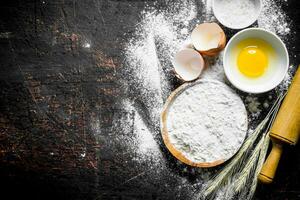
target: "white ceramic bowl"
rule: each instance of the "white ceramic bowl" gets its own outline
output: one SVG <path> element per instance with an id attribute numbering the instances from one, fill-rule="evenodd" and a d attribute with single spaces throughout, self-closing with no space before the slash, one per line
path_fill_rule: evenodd
<path id="1" fill-rule="evenodd" d="M 279 37 L 273 33 L 259 28 L 249 28 L 239 32 L 230 39 L 226 47 L 224 52 L 223 63 L 225 73 L 229 81 L 237 88 L 245 92 L 252 93 L 262 93 L 271 90 L 277 86 L 284 78 L 287 72 L 289 64 L 289 58 L 287 50 L 285 45 Z M 265 41 L 272 46 L 276 54 L 273 58 L 269 58 L 269 65 L 267 70 L 262 76 L 255 78 L 250 78 L 243 75 L 239 70 L 236 63 L 235 54 L 233 49 L 239 42 L 249 38 L 254 38 L 261 39 Z"/>
<path id="2" fill-rule="evenodd" d="M 262 5 L 261 0 L 213 0 L 212 2 L 212 6 L 214 14 L 218 21 L 225 26 L 232 29 L 242 29 L 247 27 L 254 23 L 258 18 L 260 14 L 262 7 Z M 247 10 L 242 10 L 242 7 L 244 7 L 248 4 L 250 6 Z M 229 7 L 230 9 L 227 8 Z"/>

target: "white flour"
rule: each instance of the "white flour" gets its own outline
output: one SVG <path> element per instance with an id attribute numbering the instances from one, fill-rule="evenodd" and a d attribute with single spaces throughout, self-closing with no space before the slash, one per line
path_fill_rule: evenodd
<path id="1" fill-rule="evenodd" d="M 198 82 L 190 87 L 185 88 L 183 92 L 176 97 L 170 107 L 167 116 L 167 128 L 169 133 L 170 141 L 175 147 L 178 150 L 183 153 L 186 158 L 195 162 L 210 162 L 229 159 L 233 155 L 235 154 L 241 145 L 246 135 L 247 129 L 247 113 L 242 101 L 236 93 L 232 91 L 232 89 L 218 81 L 206 80 L 198 81 Z"/>
<path id="2" fill-rule="evenodd" d="M 219 19 L 226 23 L 229 27 L 244 27 L 248 26 L 252 23 L 254 22 L 258 15 L 258 10 L 254 0 L 216 0 L 215 3 L 215 13 Z"/>
<path id="3" fill-rule="evenodd" d="M 289 19 L 283 10 L 281 9 L 280 4 L 282 4 L 282 2 L 277 2 L 274 0 L 262 0 L 262 8 L 261 13 L 257 20 L 257 26 L 273 32 L 277 34 L 284 40 L 288 38 L 289 37 L 286 37 L 291 31 L 290 27 L 291 23 Z M 217 21 L 213 15 L 212 8 L 212 0 L 202 0 L 203 5 L 204 4 L 206 12 L 205 21 L 209 20 L 213 21 Z M 238 23 L 243 17 L 244 19 L 246 14 L 237 15 L 240 17 L 231 17 L 232 24 L 233 23 Z M 230 8 L 221 12 L 221 15 L 227 15 L 230 17 L 231 13 L 228 12 L 241 12 L 238 10 L 234 10 Z M 247 13 L 248 12 L 248 11 L 244 9 L 240 9 L 248 14 L 249 16 L 253 15 L 251 13 Z M 243 0 L 232 0 L 238 2 L 238 4 L 242 2 L 246 2 Z M 230 0 L 221 0 L 219 1 L 230 2 Z M 252 7 L 252 5 L 248 5 L 247 7 Z M 247 6 L 245 5 L 241 5 L 241 7 Z"/>

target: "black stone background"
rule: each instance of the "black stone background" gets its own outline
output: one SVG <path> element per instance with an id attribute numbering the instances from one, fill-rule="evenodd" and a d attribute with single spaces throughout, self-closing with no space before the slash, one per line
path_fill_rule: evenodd
<path id="1" fill-rule="evenodd" d="M 116 152 L 111 152 L 107 144 L 114 145 L 113 140 L 108 134 L 112 125 L 112 119 L 122 112 L 118 107 L 117 99 L 125 95 L 114 73 L 121 68 L 122 57 L 120 53 L 128 39 L 134 32 L 135 25 L 141 20 L 139 13 L 147 3 L 151 5 L 155 1 L 105 0 L 55 0 L 51 1 L 29 0 L 7 0 L 0 3 L 0 117 L 0 199 L 161 199 L 178 199 L 177 191 L 173 190 L 173 182 L 169 176 L 157 178 L 149 176 L 144 176 L 128 184 L 121 184 L 140 172 L 133 166 L 123 164 L 127 157 Z M 299 173 L 300 163 L 299 146 L 285 148 L 274 185 L 259 185 L 254 199 L 300 199 L 300 188 Z M 283 7 L 293 23 L 292 31 L 300 32 L 299 1 L 289 0 Z M 293 33 L 287 42 L 291 63 L 295 65 L 299 64 L 299 37 Z M 102 138 L 95 138 L 92 128 L 88 125 L 90 120 L 96 117 L 100 121 Z M 92 40 L 92 46 L 89 50 L 81 47 L 86 39 Z M 169 157 L 170 167 L 174 172 L 179 171 L 174 160 Z M 157 8 L 168 6 L 168 1 L 158 1 Z M 188 172 L 182 175 L 187 176 L 193 183 L 193 174 Z M 189 199 L 188 194 L 181 192 L 180 199 Z M 114 146 L 115 151 L 123 151 L 122 146 Z M 87 153 L 85 157 L 78 156 L 83 152 Z M 261 95 L 262 100 L 267 96 Z M 229 34 L 235 33 L 227 30 Z"/>

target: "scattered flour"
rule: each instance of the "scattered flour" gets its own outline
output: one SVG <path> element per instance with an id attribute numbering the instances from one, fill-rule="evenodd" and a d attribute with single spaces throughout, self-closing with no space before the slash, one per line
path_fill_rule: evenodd
<path id="1" fill-rule="evenodd" d="M 290 65 L 288 71 L 288 72 L 284 78 L 284 79 L 280 85 L 276 88 L 277 93 L 279 93 L 280 94 L 285 92 L 285 90 L 286 92 L 288 88 L 292 81 L 293 76 L 292 75 L 292 71 L 296 68 L 292 65 Z"/>
<path id="2" fill-rule="evenodd" d="M 131 118 L 124 122 L 122 125 L 122 129 L 123 128 L 125 132 L 129 130 L 133 131 L 129 138 L 119 138 L 122 140 L 126 140 L 131 143 L 131 147 L 133 151 L 134 151 L 136 155 L 133 159 L 137 159 L 140 161 L 151 161 L 151 163 L 157 165 L 161 164 L 161 160 L 157 158 L 163 157 L 159 149 L 159 144 L 155 141 L 154 136 L 149 129 L 143 120 L 143 119 L 139 113 L 132 104 L 129 100 L 123 100 L 122 103 L 122 108 L 124 109 L 125 113 L 129 113 L 130 117 Z"/>
<path id="3" fill-rule="evenodd" d="M 130 80 L 131 85 L 135 85 L 133 87 L 138 88 L 142 95 L 147 98 L 146 103 L 147 108 L 149 108 L 151 117 L 154 118 L 159 116 L 161 108 L 163 104 L 163 100 L 166 99 L 170 92 L 170 85 L 166 74 L 170 74 L 173 69 L 171 62 L 174 55 L 182 46 L 186 37 L 179 32 L 188 33 L 189 22 L 196 17 L 196 9 L 195 5 L 184 2 L 185 3 L 178 4 L 174 3 L 174 6 L 170 8 L 171 10 L 157 12 L 156 10 L 149 8 L 149 10 L 141 13 L 143 19 L 137 27 L 136 30 L 136 35 L 129 41 L 125 51 L 126 63 L 127 68 L 125 74 Z"/>
<path id="4" fill-rule="evenodd" d="M 256 118 L 260 115 L 262 110 L 260 108 L 261 104 L 258 100 L 258 98 L 252 95 L 248 95 L 245 100 L 245 102 L 247 106 L 249 113 L 250 111 L 251 118 Z"/>
<path id="5" fill-rule="evenodd" d="M 243 142 L 247 132 L 247 113 L 243 103 L 239 96 L 230 88 L 224 84 L 218 81 L 206 80 L 201 80 L 187 87 L 179 94 L 175 98 L 169 109 L 167 117 L 167 128 L 169 133 L 170 141 L 176 149 L 183 153 L 186 158 L 195 162 L 211 162 L 230 159 L 228 158 L 235 154 Z"/>
<path id="6" fill-rule="evenodd" d="M 284 36 L 288 35 L 290 32 L 290 23 L 288 22 L 288 18 L 285 13 L 277 3 L 273 0 L 263 0 L 262 3 L 262 9 L 261 14 L 258 19 L 258 27 L 277 33 L 282 39 L 286 39 L 285 38 Z"/>
<path id="7" fill-rule="evenodd" d="M 215 58 L 206 58 L 206 62 L 208 67 L 207 68 L 203 73 L 201 77 L 202 78 L 204 78 L 216 80 L 223 82 L 225 82 L 226 81 L 225 74 L 223 67 L 223 57 L 224 51 L 220 52 L 219 56 Z"/>

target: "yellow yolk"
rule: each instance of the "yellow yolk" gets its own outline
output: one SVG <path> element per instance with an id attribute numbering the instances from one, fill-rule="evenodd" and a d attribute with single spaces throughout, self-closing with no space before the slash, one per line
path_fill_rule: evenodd
<path id="1" fill-rule="evenodd" d="M 236 66 L 240 73 L 245 76 L 249 78 L 255 78 L 263 76 L 266 72 L 270 70 L 269 67 L 271 65 L 270 62 L 273 63 L 274 58 L 276 57 L 276 53 L 272 46 L 266 41 L 262 39 L 258 38 L 249 38 L 239 42 L 234 48 L 233 51 L 235 56 L 234 59 L 236 63 Z"/>
<path id="2" fill-rule="evenodd" d="M 258 77 L 262 75 L 265 71 L 268 65 L 268 57 L 264 51 L 257 46 L 249 46 L 243 49 L 242 49 L 238 56 L 237 60 L 237 64 L 240 71 L 240 72 L 246 76 L 251 77 Z"/>

